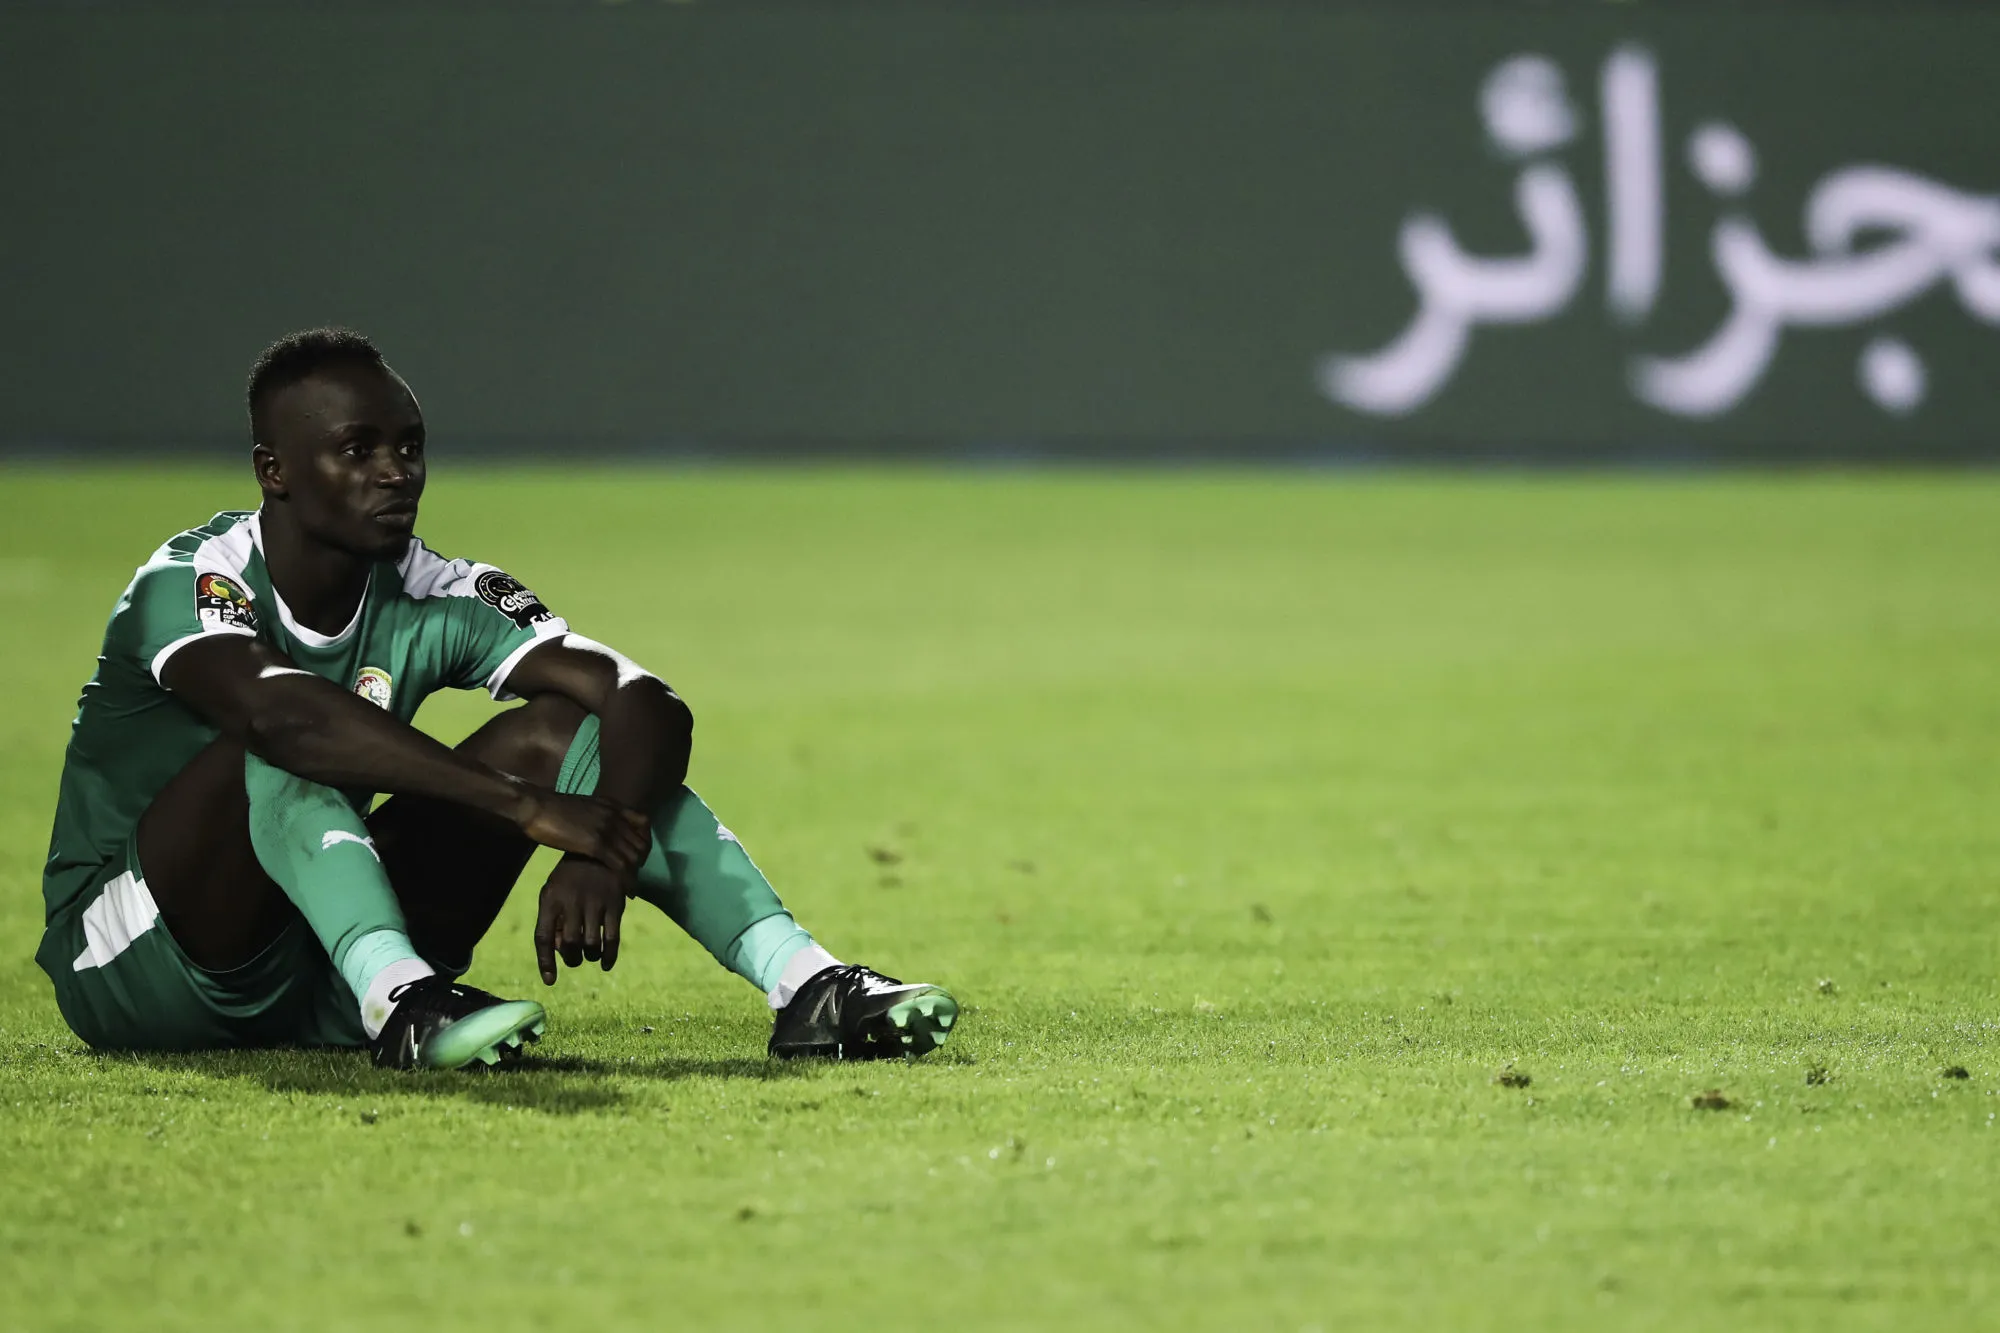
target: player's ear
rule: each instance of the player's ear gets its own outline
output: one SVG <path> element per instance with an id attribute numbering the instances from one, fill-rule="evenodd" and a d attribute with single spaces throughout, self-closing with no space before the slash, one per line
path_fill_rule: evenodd
<path id="1" fill-rule="evenodd" d="M 278 454 L 270 445 L 257 441 L 253 446 L 253 470 L 263 494 L 268 497 L 281 500 L 287 497 L 287 489 L 284 481 L 282 467 Z"/>

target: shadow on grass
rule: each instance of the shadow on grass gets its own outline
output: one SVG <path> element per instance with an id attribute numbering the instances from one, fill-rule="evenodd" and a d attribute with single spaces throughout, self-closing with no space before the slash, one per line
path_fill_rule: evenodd
<path id="1" fill-rule="evenodd" d="M 670 1057 L 642 1060 L 604 1060 L 575 1056 L 540 1058 L 530 1055 L 516 1066 L 496 1070 L 450 1071 L 397 1071 L 374 1067 L 365 1052 L 310 1047 L 178 1053 L 104 1053 L 98 1057 L 107 1067 L 185 1074 L 225 1081 L 259 1084 L 270 1093 L 350 1098 L 447 1097 L 556 1115 L 616 1111 L 630 1099 L 624 1085 L 633 1081 L 671 1082 L 710 1078 L 747 1079 L 768 1082 L 805 1077 L 816 1063 L 749 1058 L 722 1059 Z"/>

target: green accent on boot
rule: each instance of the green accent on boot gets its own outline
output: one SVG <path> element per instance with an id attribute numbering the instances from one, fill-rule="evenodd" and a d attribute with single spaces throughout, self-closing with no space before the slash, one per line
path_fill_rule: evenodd
<path id="1" fill-rule="evenodd" d="M 440 1030 L 424 1043 L 417 1056 L 424 1067 L 443 1069 L 461 1069 L 476 1062 L 492 1067 L 517 1056 L 524 1042 L 535 1042 L 546 1031 L 546 1012 L 540 1003 L 529 1001 L 510 1001 L 485 1008 Z"/>
<path id="2" fill-rule="evenodd" d="M 911 1058 L 920 1057 L 942 1045 L 958 1015 L 958 1007 L 954 998 L 942 989 L 931 987 L 899 1001 L 887 1011 L 888 1020 L 899 1031 L 904 1053 Z"/>

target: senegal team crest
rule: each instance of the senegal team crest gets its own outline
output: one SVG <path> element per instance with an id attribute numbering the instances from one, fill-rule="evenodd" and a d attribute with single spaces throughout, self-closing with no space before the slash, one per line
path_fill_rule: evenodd
<path id="1" fill-rule="evenodd" d="M 354 693 L 385 710 L 390 708 L 392 691 L 392 677 L 386 670 L 373 666 L 361 668 L 354 685 Z"/>
<path id="2" fill-rule="evenodd" d="M 195 587 L 196 613 L 205 626 L 216 628 L 224 627 L 257 631 L 257 622 L 249 595 L 239 584 L 225 576 L 214 572 L 204 572 L 198 576 Z"/>

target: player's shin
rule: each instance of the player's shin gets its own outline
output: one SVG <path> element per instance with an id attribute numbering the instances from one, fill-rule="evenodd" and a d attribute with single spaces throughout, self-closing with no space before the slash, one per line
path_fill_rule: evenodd
<path id="1" fill-rule="evenodd" d="M 245 761 L 251 839 L 260 864 L 299 909 L 357 998 L 365 1030 L 371 1039 L 379 1033 L 393 1006 L 389 996 L 397 987 L 434 973 L 409 942 L 402 912 L 360 814 L 339 792 L 278 769 L 252 754 Z"/>
<path id="2" fill-rule="evenodd" d="M 782 1007 L 805 980 L 839 963 L 797 925 L 770 884 L 735 837 L 692 790 L 682 786 L 663 799 L 653 814 L 653 844 L 638 874 L 637 895 L 661 909 L 724 966 L 765 991 L 774 1009 Z M 583 722 L 562 765 L 557 788 L 566 793 L 593 793 L 598 779 L 598 720 L 593 716 Z"/>
<path id="3" fill-rule="evenodd" d="M 801 984 L 819 971 L 839 964 L 795 921 L 737 839 L 694 792 L 683 787 L 655 813 L 654 846 L 639 874 L 639 894 L 660 907 L 723 965 L 765 991 L 773 1008 L 783 1007 Z"/>

